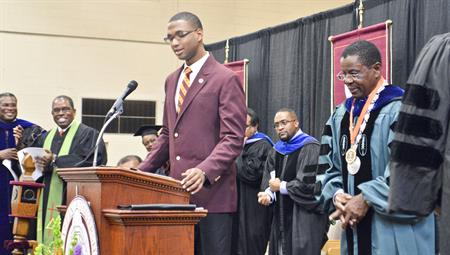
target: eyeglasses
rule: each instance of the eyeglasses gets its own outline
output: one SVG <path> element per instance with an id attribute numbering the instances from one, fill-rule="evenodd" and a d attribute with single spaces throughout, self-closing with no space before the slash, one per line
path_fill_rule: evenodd
<path id="1" fill-rule="evenodd" d="M 60 112 L 65 113 L 67 113 L 71 111 L 73 109 L 69 107 L 64 107 L 62 108 L 56 108 L 52 109 L 52 113 L 56 114 Z"/>
<path id="2" fill-rule="evenodd" d="M 363 78 L 362 77 L 362 73 L 360 72 L 349 73 L 345 74 L 342 71 L 338 73 L 336 77 L 337 77 L 338 80 L 343 81 L 349 76 L 350 76 L 352 80 L 359 79 Z"/>
<path id="3" fill-rule="evenodd" d="M 275 122 L 274 124 L 274 128 L 277 129 L 277 128 L 286 126 L 288 123 L 296 121 L 295 119 L 293 120 L 282 120 L 278 122 Z"/>
<path id="4" fill-rule="evenodd" d="M 167 43 L 171 43 L 175 38 L 178 41 L 183 38 L 187 36 L 189 34 L 197 30 L 196 28 L 195 30 L 189 31 L 178 31 L 173 35 L 167 35 L 164 39 L 164 41 Z"/>
<path id="5" fill-rule="evenodd" d="M 368 70 L 372 69 L 375 65 L 379 64 L 378 62 L 370 66 L 363 66 L 361 70 L 350 70 L 350 72 L 349 73 L 345 73 L 342 71 L 339 72 L 336 76 L 338 80 L 343 81 L 344 81 L 349 75 L 351 79 L 354 80 L 362 79 L 364 75 Z"/>

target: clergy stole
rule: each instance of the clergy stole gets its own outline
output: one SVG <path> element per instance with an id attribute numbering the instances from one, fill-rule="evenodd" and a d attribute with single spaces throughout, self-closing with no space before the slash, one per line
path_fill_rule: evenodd
<path id="1" fill-rule="evenodd" d="M 53 216 L 52 211 L 55 211 L 56 206 L 60 206 L 62 202 L 63 188 L 63 182 L 56 172 L 57 168 L 54 166 L 51 177 L 50 186 L 44 188 L 49 188 L 47 204 L 45 210 L 45 219 L 42 218 L 44 217 L 43 210 L 43 203 L 44 197 L 41 197 L 39 205 L 38 213 L 37 226 L 37 238 L 38 242 L 48 244 L 53 240 L 53 233 L 52 228 Z M 79 122 L 73 121 L 58 153 L 58 157 L 64 156 L 68 155 L 71 147 L 72 142 L 77 131 L 79 126 Z M 50 131 L 45 140 L 43 148 L 51 151 L 51 145 L 57 131 L 57 128 L 55 128 Z"/>
<path id="2" fill-rule="evenodd" d="M 361 191 L 357 186 L 362 183 L 369 181 L 373 179 L 372 172 L 370 145 L 371 137 L 376 120 L 381 110 L 382 109 L 372 110 L 366 127 L 357 148 L 357 155 L 361 161 L 361 166 L 359 171 L 354 176 L 354 184 L 353 188 L 355 196 L 361 193 Z M 370 207 L 365 217 L 358 223 L 356 228 L 357 238 L 357 244 L 354 244 L 354 231 L 349 226 L 346 231 L 348 255 L 354 255 L 354 245 L 357 245 L 359 255 L 370 255 L 372 250 L 371 246 L 371 228 L 373 211 Z M 342 171 L 343 186 L 346 193 L 349 193 L 348 186 L 348 182 L 349 174 L 347 168 L 347 164 L 345 160 L 345 153 L 350 147 L 349 120 L 349 113 L 347 110 L 341 122 L 341 131 L 339 144 L 341 153 Z"/>

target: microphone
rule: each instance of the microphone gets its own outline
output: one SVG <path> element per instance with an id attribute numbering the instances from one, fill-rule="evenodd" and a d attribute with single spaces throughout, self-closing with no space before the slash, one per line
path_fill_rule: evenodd
<path id="1" fill-rule="evenodd" d="M 109 124 L 118 116 L 123 113 L 123 102 L 129 94 L 130 94 L 137 88 L 138 84 L 135 80 L 131 80 L 127 86 L 127 87 L 121 96 L 116 100 L 111 108 L 108 112 L 105 118 L 105 122 L 102 127 L 97 138 L 94 148 L 95 148 L 94 152 L 93 167 L 97 167 L 97 163 L 99 144 L 106 129 Z M 83 161 L 78 163 L 80 164 L 84 163 L 85 159 L 86 161 L 90 155 L 90 152 L 89 154 Z"/>
<path id="2" fill-rule="evenodd" d="M 135 80 L 131 80 L 128 84 L 127 88 L 125 90 L 121 96 L 116 100 L 110 110 L 109 111 L 108 110 L 107 117 L 111 116 L 115 112 L 122 106 L 123 102 L 129 94 L 130 94 L 137 88 L 138 84 Z"/>

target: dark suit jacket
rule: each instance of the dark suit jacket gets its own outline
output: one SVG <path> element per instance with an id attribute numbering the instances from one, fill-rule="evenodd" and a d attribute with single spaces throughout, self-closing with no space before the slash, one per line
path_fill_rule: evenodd
<path id="1" fill-rule="evenodd" d="M 167 77 L 165 85 L 166 93 L 162 132 L 152 150 L 138 168 L 142 170 L 154 172 L 168 160 L 170 160 L 170 176 L 179 180 L 184 178 L 180 175 L 189 168 L 198 167 L 206 173 L 207 181 L 202 190 L 191 197 L 191 202 L 207 209 L 212 213 L 236 211 L 237 203 L 235 158 L 242 152 L 246 118 L 246 111 L 245 98 L 242 86 L 238 78 L 233 72 L 216 61 L 213 57 L 210 55 L 193 82 L 178 115 L 175 108 L 175 97 L 177 82 L 183 67 L 181 67 Z"/>

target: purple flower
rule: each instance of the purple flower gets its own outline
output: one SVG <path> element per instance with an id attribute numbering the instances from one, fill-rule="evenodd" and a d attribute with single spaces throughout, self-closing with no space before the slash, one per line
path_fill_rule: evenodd
<path id="1" fill-rule="evenodd" d="M 82 255 L 82 246 L 79 244 L 77 244 L 74 248 L 74 255 Z"/>

